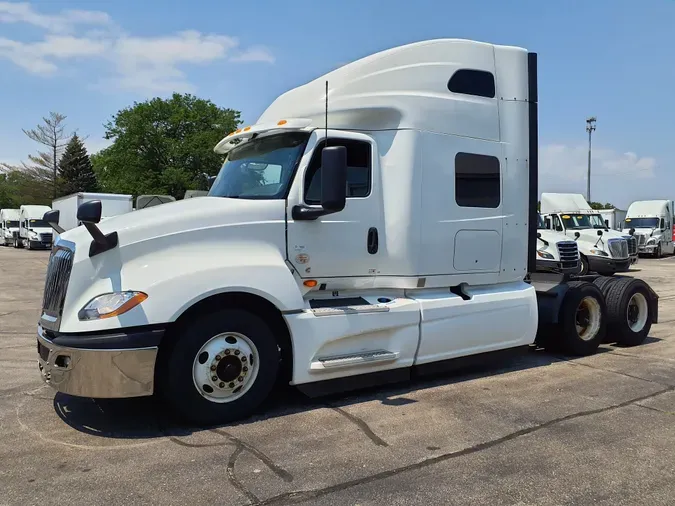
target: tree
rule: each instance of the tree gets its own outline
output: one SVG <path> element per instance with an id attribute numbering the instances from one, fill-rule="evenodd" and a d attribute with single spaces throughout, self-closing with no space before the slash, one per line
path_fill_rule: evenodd
<path id="1" fill-rule="evenodd" d="M 77 135 L 73 135 L 64 152 L 59 162 L 58 178 L 57 179 L 58 192 L 61 196 L 79 192 L 90 192 L 97 191 L 98 187 L 96 177 L 91 162 L 90 158 L 83 143 Z"/>
<path id="2" fill-rule="evenodd" d="M 591 208 L 596 210 L 607 209 L 612 209 L 616 207 L 610 203 L 607 203 L 603 204 L 599 202 L 589 202 L 589 204 Z"/>
<path id="3" fill-rule="evenodd" d="M 169 99 L 155 98 L 121 110 L 105 125 L 105 138 L 113 140 L 113 144 L 91 157 L 95 172 L 99 182 L 106 191 L 131 194 L 135 196 L 142 194 L 168 194 L 181 199 L 186 190 L 204 188 L 204 174 L 216 175 L 223 161 L 223 156 L 213 152 L 214 146 L 228 133 L 236 129 L 240 122 L 240 113 L 231 109 L 220 108 L 210 101 L 187 94 L 175 94 Z"/>
<path id="4" fill-rule="evenodd" d="M 51 188 L 42 181 L 36 180 L 34 177 L 22 170 L 12 169 L 8 169 L 0 173 L 0 208 L 18 208 L 22 205 L 26 204 L 51 205 L 50 192 Z"/>
<path id="5" fill-rule="evenodd" d="M 32 140 L 48 147 L 48 151 L 40 152 L 36 155 L 28 155 L 31 164 L 22 163 L 21 167 L 13 167 L 10 169 L 16 169 L 24 171 L 35 180 L 51 185 L 53 197 L 57 197 L 57 180 L 58 162 L 64 148 L 68 143 L 73 134 L 69 135 L 65 134 L 65 126 L 64 121 L 67 116 L 51 111 L 49 117 L 43 118 L 43 124 L 39 124 L 35 129 L 28 130 L 22 129 L 25 134 Z"/>

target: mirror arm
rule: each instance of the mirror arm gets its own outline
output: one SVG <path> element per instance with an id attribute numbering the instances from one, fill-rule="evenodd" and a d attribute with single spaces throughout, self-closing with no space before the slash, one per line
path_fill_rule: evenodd
<path id="1" fill-rule="evenodd" d="M 333 213 L 333 211 L 327 210 L 321 207 L 318 208 L 305 205 L 295 205 L 292 209 L 292 219 L 296 221 L 310 221 L 315 220 L 320 217 Z"/>

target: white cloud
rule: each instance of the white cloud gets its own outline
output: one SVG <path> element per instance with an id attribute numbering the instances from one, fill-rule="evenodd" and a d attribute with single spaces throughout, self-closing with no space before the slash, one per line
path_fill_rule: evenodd
<path id="1" fill-rule="evenodd" d="M 569 182 L 585 181 L 587 176 L 588 154 L 588 147 L 583 145 L 571 146 L 556 144 L 551 144 L 540 148 L 539 164 L 541 177 L 557 179 Z M 642 179 L 654 177 L 654 171 L 657 165 L 656 159 L 649 157 L 640 157 L 634 152 L 621 153 L 605 148 L 593 148 L 591 161 L 592 177 L 617 176 L 627 179 Z"/>
<path id="2" fill-rule="evenodd" d="M 243 51 L 236 55 L 231 58 L 231 61 L 236 62 L 261 62 L 274 63 L 275 61 L 274 55 L 266 48 L 262 46 L 255 46 Z"/>
<path id="3" fill-rule="evenodd" d="M 104 138 L 94 138 L 88 137 L 83 141 L 89 155 L 94 154 L 112 145 L 112 141 Z"/>
<path id="4" fill-rule="evenodd" d="M 111 25 L 112 21 L 107 13 L 99 11 L 69 10 L 65 10 L 56 15 L 42 14 L 35 11 L 29 3 L 6 2 L 2 1 L 0 4 L 0 22 L 5 23 L 27 23 L 51 32 L 70 32 L 74 30 L 77 25 Z"/>
<path id="5" fill-rule="evenodd" d="M 217 61 L 274 63 L 274 57 L 267 48 L 260 46 L 241 48 L 237 38 L 216 34 L 203 34 L 193 29 L 159 37 L 143 37 L 126 34 L 117 29 L 112 20 L 105 12 L 97 11 L 69 10 L 52 15 L 39 13 L 28 3 L 0 2 L 0 23 L 27 23 L 44 29 L 47 33 L 42 41 L 28 43 L 0 37 L 0 58 L 5 58 L 33 74 L 47 76 L 56 73 L 62 63 L 75 58 L 97 58 L 108 62 L 113 74 L 101 80 L 102 87 L 151 93 L 180 92 L 193 91 L 194 87 L 187 79 L 182 66 L 206 64 Z M 77 34 L 78 27 L 83 27 L 84 32 Z"/>

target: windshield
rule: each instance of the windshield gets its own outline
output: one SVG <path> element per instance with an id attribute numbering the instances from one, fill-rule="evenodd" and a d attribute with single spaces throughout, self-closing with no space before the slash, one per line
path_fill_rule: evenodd
<path id="1" fill-rule="evenodd" d="M 659 224 L 659 218 L 653 217 L 646 218 L 625 218 L 626 228 L 657 228 Z"/>
<path id="2" fill-rule="evenodd" d="M 19 226 L 19 221 L 13 221 L 9 220 L 11 221 L 6 221 L 6 228 L 18 228 Z"/>
<path id="3" fill-rule="evenodd" d="M 46 221 L 37 219 L 30 219 L 29 222 L 28 228 L 50 228 L 50 226 Z"/>
<path id="4" fill-rule="evenodd" d="M 569 215 L 562 215 L 562 219 L 566 229 L 584 229 L 588 228 L 601 229 L 605 229 L 606 225 L 600 214 L 590 215 L 571 214 Z"/>
<path id="5" fill-rule="evenodd" d="M 538 218 L 537 229 L 546 229 L 545 222 L 542 216 L 538 214 Z"/>
<path id="6" fill-rule="evenodd" d="M 286 132 L 252 140 L 230 151 L 208 194 L 210 196 L 252 199 L 282 199 L 286 197 L 286 191 L 298 164 L 304 152 L 305 146 L 310 134 L 306 132 Z"/>

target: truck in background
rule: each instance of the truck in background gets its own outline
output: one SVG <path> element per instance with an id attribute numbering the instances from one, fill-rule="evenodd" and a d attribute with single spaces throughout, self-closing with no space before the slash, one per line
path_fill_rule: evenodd
<path id="1" fill-rule="evenodd" d="M 97 398 L 150 396 L 156 393 L 181 416 L 200 424 L 223 423 L 247 417 L 260 407 L 280 380 L 313 395 L 396 381 L 458 365 L 457 360 L 479 361 L 536 344 L 578 355 L 593 354 L 606 336 L 630 346 L 641 343 L 658 317 L 658 297 L 643 280 L 600 276 L 571 279 L 561 274 L 536 274 L 538 169 L 537 55 L 521 48 L 454 39 L 439 39 L 397 47 L 360 59 L 278 97 L 254 124 L 228 134 L 214 149 L 226 159 L 207 196 L 145 209 L 100 222 L 100 202 L 81 204 L 77 217 L 86 225 L 62 233 L 50 256 L 36 340 L 40 374 L 46 383 L 67 394 Z M 55 210 L 44 218 L 54 225 L 59 221 Z"/>
<path id="2" fill-rule="evenodd" d="M 576 241 L 569 239 L 566 235 L 547 229 L 544 220 L 540 214 L 538 214 L 537 235 L 537 245 L 536 272 L 553 272 L 567 274 L 575 274 L 579 272 L 579 264 L 580 258 Z"/>
<path id="3" fill-rule="evenodd" d="M 602 209 L 598 210 L 602 217 L 604 221 L 606 226 L 611 230 L 618 231 L 623 231 L 625 227 L 624 226 L 624 221 L 626 217 L 627 211 L 615 208 L 609 209 Z"/>
<path id="4" fill-rule="evenodd" d="M 20 217 L 19 235 L 13 246 L 17 248 L 38 249 L 48 249 L 52 247 L 53 237 L 53 231 L 51 226 L 47 222 L 43 220 L 44 214 L 52 209 L 48 206 L 42 205 L 22 205 L 20 208 Z"/>
<path id="5" fill-rule="evenodd" d="M 648 200 L 633 202 L 628 209 L 623 232 L 632 232 L 637 241 L 638 253 L 650 254 L 659 259 L 663 254 L 675 254 L 675 223 L 673 219 L 674 202 L 670 200 Z"/>
<path id="6" fill-rule="evenodd" d="M 596 272 L 602 275 L 611 275 L 615 273 L 628 271 L 638 260 L 636 239 L 630 235 L 610 230 L 598 210 L 593 210 L 581 194 L 542 193 L 540 208 L 547 228 L 564 234 L 577 242 L 580 255 L 580 274 L 585 275 L 591 272 Z"/>
<path id="7" fill-rule="evenodd" d="M 176 201 L 175 197 L 168 195 L 139 195 L 136 200 L 136 206 L 134 210 L 138 210 L 163 204 Z"/>
<path id="8" fill-rule="evenodd" d="M 82 224 L 77 218 L 77 210 L 82 203 L 96 200 L 101 202 L 102 210 L 102 220 L 130 212 L 133 210 L 133 195 L 104 193 L 82 192 L 78 192 L 55 199 L 52 203 L 52 209 L 59 211 L 59 225 L 64 230 L 69 230 Z"/>
<path id="9" fill-rule="evenodd" d="M 13 245 L 15 246 L 15 242 L 18 241 L 19 232 L 20 210 L 18 209 L 0 209 L 0 245 L 6 246 Z"/>

